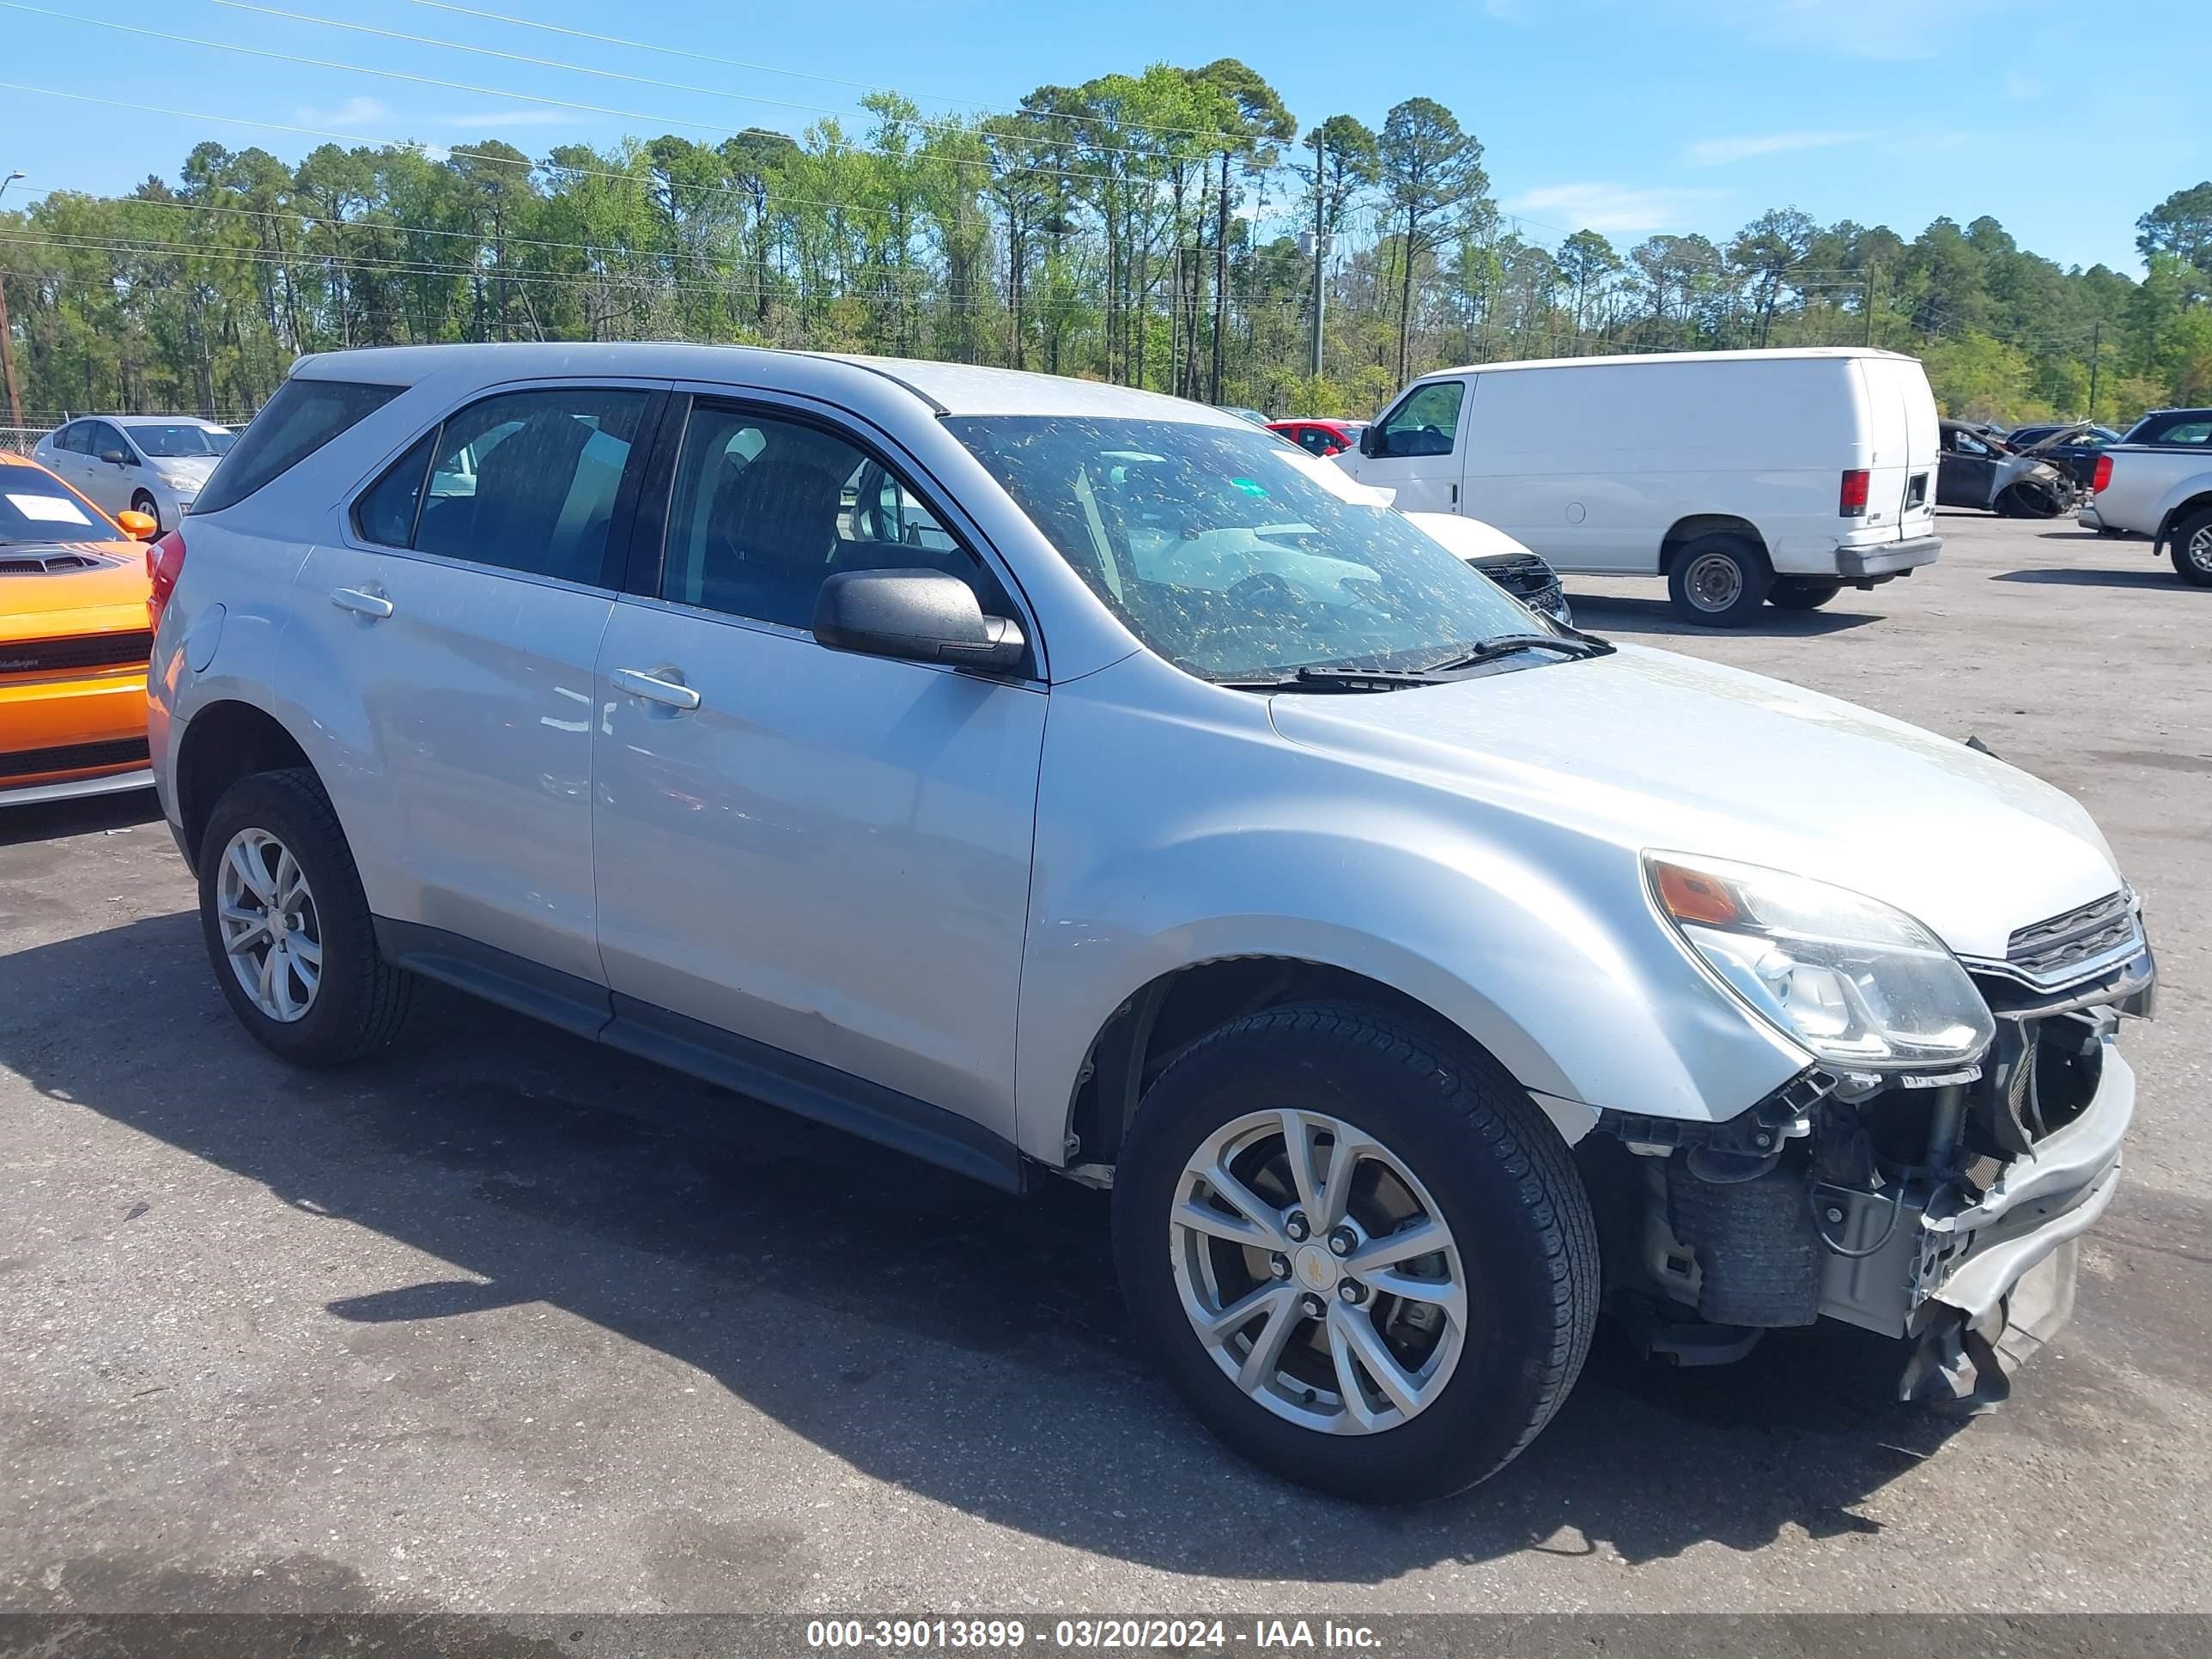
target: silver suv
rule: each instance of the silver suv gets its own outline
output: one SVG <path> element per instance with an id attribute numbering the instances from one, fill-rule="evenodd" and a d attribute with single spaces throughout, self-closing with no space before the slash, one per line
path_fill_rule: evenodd
<path id="1" fill-rule="evenodd" d="M 988 369 L 675 345 L 509 345 L 374 350 L 303 360 L 155 554 L 151 737 L 163 806 L 198 878 L 209 957 L 237 1018 L 270 1049 L 305 1065 L 348 1063 L 400 1038 L 422 981 L 433 979 L 1011 1189 L 1049 1171 L 1111 1190 L 1118 1267 L 1140 1340 L 1218 1436 L 1288 1477 L 1364 1498 L 1414 1499 L 1481 1480 L 1530 1442 L 1572 1385 L 1602 1304 L 1654 1352 L 1688 1362 L 1730 1358 L 1769 1330 L 1838 1318 L 1899 1340 L 1903 1390 L 1981 1406 L 2070 1308 L 2075 1244 L 2112 1197 L 2135 1089 L 2113 1032 L 2148 1005 L 2153 971 L 2136 903 L 2090 819 L 2061 793 L 1961 744 L 1780 683 L 1584 635 L 1540 619 L 1343 474 L 1229 414 L 1139 392 Z"/>

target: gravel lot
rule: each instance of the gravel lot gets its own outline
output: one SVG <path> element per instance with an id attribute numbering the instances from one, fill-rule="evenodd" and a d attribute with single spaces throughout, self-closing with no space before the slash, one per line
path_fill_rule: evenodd
<path id="1" fill-rule="evenodd" d="M 1449 1611 L 2192 1609 L 2212 1604 L 2212 1370 L 2207 1046 L 2212 1028 L 2212 593 L 2185 589 L 2143 544 L 1957 514 L 1933 570 L 1743 634 L 1677 635 L 1656 583 L 1570 583 L 1587 626 L 1784 676 L 1987 745 L 2083 799 L 2145 896 L 2166 981 L 2160 1022 L 2130 1033 L 2143 1089 L 2127 1186 L 2090 1248 L 2075 1323 L 2021 1378 L 2011 1408 L 1960 1430 L 1885 1401 L 1891 1355 L 1845 1331 L 1772 1340 L 1733 1370 L 1676 1373 L 1640 1364 L 1603 1334 L 1574 1400 L 1528 1455 L 1475 1493 L 1413 1513 L 1370 1512 L 1282 1487 L 1218 1450 L 1135 1358 L 1113 1292 L 1101 1199 L 1069 1188 L 1010 1200 L 472 1003 L 422 1053 L 337 1078 L 290 1073 L 236 1030 L 210 981 L 182 865 L 147 805 L 28 811 L 0 822 L 0 1606 L 43 1609 Z"/>

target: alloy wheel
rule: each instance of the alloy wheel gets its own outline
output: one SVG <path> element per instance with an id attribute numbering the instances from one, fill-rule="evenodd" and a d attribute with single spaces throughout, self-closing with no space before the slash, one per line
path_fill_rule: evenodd
<path id="1" fill-rule="evenodd" d="M 1191 1155 L 1180 1176 L 1169 1221 L 1173 1270 L 1180 1298 L 1194 1333 L 1218 1367 L 1254 1401 L 1281 1419 L 1323 1433 L 1359 1436 L 1399 1427 L 1435 1402 L 1449 1383 L 1465 1346 L 1469 1298 L 1459 1251 L 1438 1206 L 1406 1163 L 1360 1127 L 1327 1114 L 1293 1108 L 1243 1115 L 1214 1133 Z"/>
<path id="2" fill-rule="evenodd" d="M 289 1024 L 303 1018 L 313 1006 L 320 985 L 323 961 L 320 923 L 312 890 L 296 859 L 281 841 L 264 830 L 245 829 L 233 836 L 224 850 L 217 879 L 217 915 L 224 951 L 240 985 L 257 1009 L 271 1019 Z"/>
<path id="3" fill-rule="evenodd" d="M 2199 528 L 2190 537 L 2186 544 L 2185 554 L 2190 563 L 2198 570 L 2212 576 L 2212 523 Z"/>

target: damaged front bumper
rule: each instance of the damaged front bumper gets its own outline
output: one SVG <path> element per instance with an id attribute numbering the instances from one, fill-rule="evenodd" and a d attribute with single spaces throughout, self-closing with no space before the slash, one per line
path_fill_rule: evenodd
<path id="1" fill-rule="evenodd" d="M 2136 1079 L 2108 1033 L 2100 1039 L 2099 1086 L 2081 1115 L 2010 1162 L 1979 1195 L 1962 1179 L 1911 1180 L 1883 1194 L 1819 1186 L 1813 1195 L 1829 1243 L 1820 1286 L 1820 1313 L 1917 1344 L 1899 1389 L 1905 1398 L 1959 1393 L 1962 1359 L 1978 1373 L 1968 1403 L 1992 1403 L 2003 1395 L 2002 1364 L 2023 1363 L 2065 1324 L 2072 1311 L 2079 1238 L 2104 1213 L 2118 1186 L 2124 1138 L 2136 1109 Z"/>

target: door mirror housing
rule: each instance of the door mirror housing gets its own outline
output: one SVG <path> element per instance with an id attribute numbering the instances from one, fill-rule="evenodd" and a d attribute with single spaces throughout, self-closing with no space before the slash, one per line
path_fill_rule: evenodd
<path id="1" fill-rule="evenodd" d="M 106 463 L 119 465 L 131 465 L 132 459 L 127 452 L 119 449 L 109 448 L 100 452 L 97 459 Z"/>
<path id="2" fill-rule="evenodd" d="M 116 523 L 126 538 L 134 541 L 151 542 L 158 533 L 159 526 L 155 518 L 142 512 L 125 510 L 116 514 Z"/>
<path id="3" fill-rule="evenodd" d="M 1361 455 L 1370 458 L 1379 458 L 1387 456 L 1389 453 L 1388 434 L 1378 422 L 1364 428 L 1359 434 L 1358 447 Z"/>
<path id="4" fill-rule="evenodd" d="M 986 616 L 971 587 L 957 577 L 923 568 L 836 573 L 824 580 L 817 599 L 811 631 L 818 642 L 830 648 L 858 653 L 990 671 L 1011 671 L 1024 661 L 1028 645 L 1018 626 L 1010 619 Z"/>

